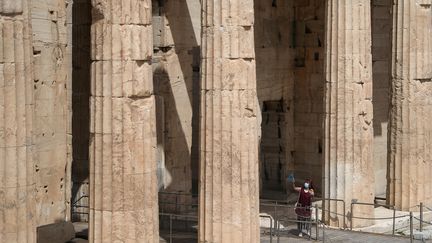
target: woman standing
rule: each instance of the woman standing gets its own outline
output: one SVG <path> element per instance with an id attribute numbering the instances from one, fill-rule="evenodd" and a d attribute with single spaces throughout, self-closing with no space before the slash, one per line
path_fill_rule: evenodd
<path id="1" fill-rule="evenodd" d="M 297 200 L 295 211 L 297 215 L 297 219 L 300 221 L 309 221 L 311 217 L 311 211 L 310 207 L 311 207 L 312 198 L 314 195 L 314 191 L 311 180 L 307 179 L 301 187 L 296 187 L 295 182 L 294 180 L 293 183 L 293 189 L 299 193 L 298 202 Z M 298 222 L 299 237 L 303 237 L 303 229 L 305 229 L 307 234 L 310 224 L 303 222 Z"/>

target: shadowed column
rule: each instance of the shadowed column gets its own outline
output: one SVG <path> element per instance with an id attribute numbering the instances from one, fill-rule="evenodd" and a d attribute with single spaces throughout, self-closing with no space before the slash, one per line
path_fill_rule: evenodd
<path id="1" fill-rule="evenodd" d="M 152 77 L 151 60 L 153 50 L 151 18 L 151 0 L 93 0 L 91 36 L 92 54 L 91 82 L 90 171 L 90 219 L 89 230 L 91 242 L 159 242 L 158 231 L 158 213 L 156 161 L 156 116 Z"/>
<path id="2" fill-rule="evenodd" d="M 391 104 L 389 134 L 389 142 L 388 171 L 387 175 L 388 183 L 387 196 L 388 202 L 401 210 L 415 210 L 421 201 L 427 205 L 432 205 L 432 174 L 432 103 L 431 99 L 432 95 L 432 12 L 430 0 L 395 0 L 393 7 L 393 34 Z"/>
<path id="3" fill-rule="evenodd" d="M 352 200 L 361 202 L 374 203 L 374 181 L 372 152 L 373 130 L 372 121 L 373 117 L 372 96 L 372 66 L 371 43 L 371 19 L 370 0 L 347 1 L 343 0 L 328 0 L 326 11 L 326 47 L 325 70 L 326 74 L 325 97 L 325 157 L 324 184 L 324 196 L 328 198 L 345 200 L 348 216 L 352 214 L 349 207 Z M 325 208 L 332 212 L 325 214 L 327 220 L 333 225 L 342 226 L 343 218 L 343 203 L 328 203 Z M 354 217 L 368 217 L 373 216 L 373 206 L 354 205 Z M 354 220 L 353 227 L 371 223 L 372 221 Z"/>
<path id="4" fill-rule="evenodd" d="M 32 35 L 29 18 L 30 14 L 29 4 L 27 0 L 2 0 L 0 4 L 0 132 L 0 242 L 32 243 L 36 241 L 35 210 L 35 190 L 34 169 L 32 149 L 33 145 L 32 138 L 33 90 L 32 43 Z"/>
<path id="5" fill-rule="evenodd" d="M 202 4 L 202 56 L 201 65 L 202 69 L 201 96 L 200 183 L 199 242 L 243 242 L 248 243 L 259 242 L 259 193 L 258 160 L 258 129 L 257 112 L 259 112 L 257 101 L 253 26 L 254 16 L 253 0 L 212 1 L 204 0 Z"/>

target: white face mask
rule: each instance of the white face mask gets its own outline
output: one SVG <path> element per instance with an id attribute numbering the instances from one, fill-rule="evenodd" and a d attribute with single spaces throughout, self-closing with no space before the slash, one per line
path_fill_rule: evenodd
<path id="1" fill-rule="evenodd" d="M 309 189 L 309 183 L 304 183 L 304 187 L 305 189 Z"/>

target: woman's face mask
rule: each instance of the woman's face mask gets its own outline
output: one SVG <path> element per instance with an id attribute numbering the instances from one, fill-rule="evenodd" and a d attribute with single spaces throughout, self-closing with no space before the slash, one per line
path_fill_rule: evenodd
<path id="1" fill-rule="evenodd" d="M 309 189 L 309 183 L 305 182 L 307 183 L 304 183 L 304 187 L 305 189 Z"/>

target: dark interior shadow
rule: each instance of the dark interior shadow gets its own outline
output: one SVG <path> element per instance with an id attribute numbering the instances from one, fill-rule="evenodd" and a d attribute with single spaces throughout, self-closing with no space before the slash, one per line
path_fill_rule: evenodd
<path id="1" fill-rule="evenodd" d="M 89 140 L 90 132 L 89 128 L 90 120 L 90 106 L 89 102 L 90 92 L 90 73 L 91 63 L 90 50 L 91 42 L 90 38 L 91 18 L 91 6 L 90 1 L 76 1 L 73 5 L 72 13 L 73 17 L 72 32 L 72 123 L 72 184 L 72 194 L 71 203 L 76 202 L 83 194 L 88 192 L 89 164 Z M 81 216 L 72 215 L 74 219 Z"/>
<path id="2" fill-rule="evenodd" d="M 389 14 L 389 18 L 384 18 L 381 16 L 374 19 L 376 8 L 373 1 L 371 3 L 372 19 L 371 23 L 372 33 L 372 59 L 373 63 L 372 68 L 373 92 L 372 96 L 373 104 L 373 125 L 374 137 L 383 135 L 382 126 L 383 123 L 388 123 L 389 119 L 390 98 L 391 80 L 391 67 L 392 45 L 380 45 L 383 41 L 383 37 L 387 35 L 388 43 L 391 43 L 392 34 L 393 20 L 391 17 L 391 5 L 387 6 L 388 10 L 385 12 Z M 377 7 L 382 8 L 387 7 L 385 6 L 377 5 Z M 388 65 L 382 65 L 388 62 Z M 381 9 L 378 13 L 382 13 Z"/>

